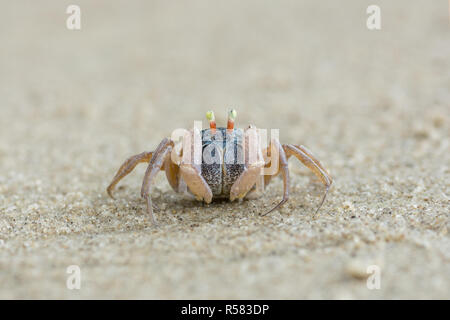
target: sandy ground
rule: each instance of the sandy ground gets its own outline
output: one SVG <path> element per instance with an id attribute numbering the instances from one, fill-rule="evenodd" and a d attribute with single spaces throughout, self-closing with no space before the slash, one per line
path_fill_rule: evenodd
<path id="1" fill-rule="evenodd" d="M 444 1 L 348 1 L 338 7 L 336 1 L 170 1 L 80 1 L 83 29 L 70 32 L 66 27 L 66 8 L 72 1 L 5 1 L 1 2 L 0 29 L 0 298 L 272 298 L 276 299 L 323 298 L 450 298 L 449 173 L 450 31 L 448 2 Z M 122 182 L 113 201 L 104 191 L 120 164 L 129 156 L 153 148 L 175 128 L 191 128 L 194 120 L 204 120 L 205 110 L 214 109 L 220 125 L 231 105 L 238 110 L 238 126 L 255 125 L 262 128 L 280 128 L 280 141 L 307 145 L 336 179 L 328 198 L 317 217 L 312 216 L 324 188 L 302 164 L 290 159 L 292 197 L 282 210 L 265 217 L 258 216 L 280 200 L 282 188 L 279 178 L 268 187 L 265 197 L 239 204 L 223 201 L 206 206 L 173 193 L 162 173 L 157 177 L 153 192 L 160 228 L 153 228 L 145 212 L 145 202 L 138 196 L 145 165 L 140 166 Z M 366 27 L 366 7 L 376 2 L 382 9 L 382 30 L 370 32 Z M 68 265 L 81 267 L 81 289 L 72 291 L 66 288 Z M 371 264 L 380 267 L 380 290 L 369 290 L 366 284 L 367 268 Z"/>

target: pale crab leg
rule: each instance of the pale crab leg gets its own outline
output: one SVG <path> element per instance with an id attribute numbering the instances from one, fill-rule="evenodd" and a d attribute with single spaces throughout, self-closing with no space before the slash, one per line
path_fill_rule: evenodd
<path id="1" fill-rule="evenodd" d="M 132 172 L 135 167 L 140 163 L 147 162 L 147 163 L 151 160 L 153 152 L 143 152 L 141 153 L 133 156 L 129 158 L 121 165 L 109 186 L 107 188 L 107 192 L 110 197 L 114 199 L 112 193 L 115 187 L 119 181 L 131 172 Z"/>
<path id="2" fill-rule="evenodd" d="M 153 179 L 156 175 L 161 169 L 167 157 L 171 157 L 170 156 L 173 146 L 173 142 L 167 138 L 164 138 L 158 146 L 154 152 L 151 160 L 147 169 L 143 180 L 143 184 L 141 190 L 141 196 L 146 199 L 147 203 L 147 211 L 151 218 L 154 225 L 157 225 L 153 215 L 153 211 L 151 198 L 149 193 L 150 191 L 150 186 Z"/>
<path id="3" fill-rule="evenodd" d="M 244 137 L 244 142 L 245 168 L 244 170 L 233 184 L 230 191 L 230 201 L 243 198 L 247 195 L 254 186 L 258 184 L 257 188 L 261 189 L 260 183 L 261 181 L 261 170 L 264 166 L 265 162 L 262 154 L 260 148 L 257 129 L 251 126 L 245 130 Z M 228 122 L 228 128 L 230 128 L 230 122 L 234 122 L 236 115 L 236 110 L 231 110 Z"/>
<path id="4" fill-rule="evenodd" d="M 182 163 L 180 166 L 180 172 L 181 176 L 187 185 L 192 194 L 198 199 L 196 200 L 203 201 L 207 204 L 211 203 L 213 196 L 211 189 L 202 176 L 200 171 L 197 166 L 190 164 Z"/>
<path id="5" fill-rule="evenodd" d="M 183 138 L 183 157 L 179 167 L 180 169 L 180 174 L 190 191 L 196 198 L 198 200 L 203 201 L 208 204 L 211 203 L 213 197 L 212 190 L 203 177 L 201 173 L 202 150 L 200 133 L 194 129 L 185 134 Z M 210 122 L 210 129 L 215 131 L 215 125 L 214 114 L 210 110 L 207 115 L 207 117 Z"/>
<path id="6" fill-rule="evenodd" d="M 324 195 L 319 205 L 314 214 L 318 214 L 317 213 L 323 204 L 325 200 L 330 187 L 332 183 L 332 178 L 316 158 L 312 155 L 310 151 L 303 146 L 299 146 L 290 144 L 287 144 L 282 146 L 286 152 L 288 158 L 293 155 L 314 173 L 322 182 L 326 188 Z"/>
<path id="7" fill-rule="evenodd" d="M 239 199 L 243 198 L 248 194 L 251 189 L 257 182 L 260 177 L 261 167 L 263 166 L 252 166 L 245 169 L 233 184 L 231 188 L 229 197 L 230 201 L 234 201 L 235 199 Z"/>
<path id="8" fill-rule="evenodd" d="M 276 150 L 278 150 L 279 156 L 279 161 L 280 167 L 279 169 L 282 175 L 283 181 L 283 199 L 273 208 L 266 213 L 261 216 L 264 216 L 278 209 L 288 200 L 289 196 L 289 188 L 290 190 L 289 181 L 290 181 L 289 176 L 288 164 L 286 154 L 284 150 L 281 146 L 278 140 L 274 139 L 273 138 L 272 142 L 275 146 Z"/>

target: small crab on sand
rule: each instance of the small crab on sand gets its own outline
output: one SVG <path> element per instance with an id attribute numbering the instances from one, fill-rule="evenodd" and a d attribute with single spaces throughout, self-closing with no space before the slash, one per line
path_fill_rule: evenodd
<path id="1" fill-rule="evenodd" d="M 156 224 L 153 214 L 152 203 L 150 195 L 150 187 L 154 178 L 159 171 L 164 170 L 169 183 L 175 192 L 186 192 L 194 195 L 197 200 L 203 201 L 208 204 L 218 198 L 228 198 L 231 202 L 237 199 L 252 198 L 261 195 L 267 185 L 273 177 L 281 174 L 283 181 L 283 199 L 263 216 L 281 207 L 289 199 L 289 177 L 288 160 L 292 155 L 312 171 L 321 181 L 326 189 L 316 213 L 322 206 L 332 182 L 332 178 L 318 160 L 304 146 L 291 144 L 282 144 L 276 139 L 272 138 L 267 148 L 262 148 L 260 132 L 252 125 L 245 129 L 234 128 L 234 123 L 236 116 L 236 110 L 229 111 L 227 127 L 216 127 L 215 117 L 212 111 L 207 112 L 210 128 L 201 130 L 196 128 L 183 131 L 181 146 L 173 140 L 165 137 L 154 151 L 140 153 L 127 159 L 119 169 L 107 189 L 108 194 L 112 197 L 112 192 L 117 183 L 128 174 L 140 163 L 148 163 L 141 190 L 141 196 L 147 200 L 147 210 L 154 224 Z"/>

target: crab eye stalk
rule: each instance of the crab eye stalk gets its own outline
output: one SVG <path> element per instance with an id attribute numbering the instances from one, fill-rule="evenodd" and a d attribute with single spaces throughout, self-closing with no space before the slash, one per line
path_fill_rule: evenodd
<path id="1" fill-rule="evenodd" d="M 216 126 L 215 117 L 213 111 L 209 111 L 206 113 L 206 117 L 209 122 L 210 126 L 210 128 L 213 132 L 216 128 Z"/>
<path id="2" fill-rule="evenodd" d="M 237 115 L 237 114 L 236 110 L 232 109 L 231 111 L 230 109 L 228 116 L 227 129 L 231 130 L 234 129 L 234 121 Z"/>

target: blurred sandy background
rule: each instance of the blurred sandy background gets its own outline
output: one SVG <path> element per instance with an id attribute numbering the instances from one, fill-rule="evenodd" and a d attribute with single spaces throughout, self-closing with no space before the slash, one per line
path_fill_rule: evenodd
<path id="1" fill-rule="evenodd" d="M 450 298 L 449 171 L 450 34 L 448 1 L 260 1 L 0 1 L 0 298 L 289 298 Z M 263 218 L 258 215 L 281 199 L 281 180 L 272 183 L 262 199 L 238 203 L 218 202 L 207 207 L 174 194 L 162 174 L 157 177 L 153 193 L 160 229 L 152 228 L 139 193 L 145 165 L 141 166 L 121 183 L 114 202 L 104 191 L 120 164 L 130 155 L 153 149 L 172 129 L 192 126 L 194 120 L 204 120 L 205 110 L 214 109 L 221 124 L 229 107 L 236 107 L 240 127 L 252 123 L 261 128 L 279 128 L 281 142 L 304 144 L 315 153 L 335 178 L 335 183 L 316 220 L 312 216 L 323 190 L 319 182 L 299 163 L 291 159 L 291 199 L 282 210 Z M 70 3 L 81 6 L 82 30 L 70 32 L 66 27 L 66 8 Z M 378 4 L 382 11 L 382 30 L 370 32 L 366 27 L 368 4 Z M 78 264 L 82 274 L 81 290 L 66 289 L 66 267 Z M 369 290 L 366 286 L 367 266 L 376 264 L 381 268 L 381 290 Z"/>

